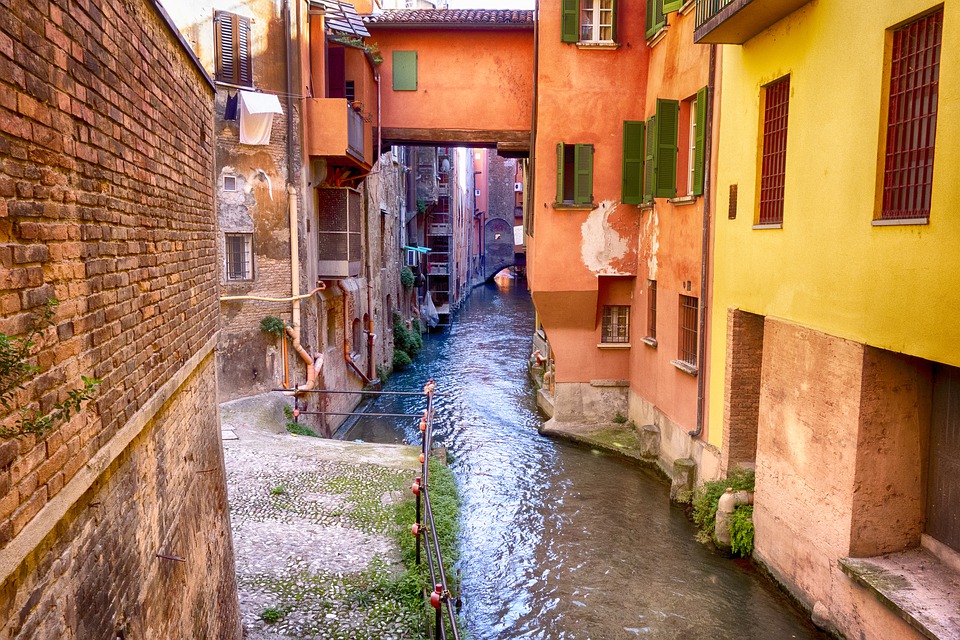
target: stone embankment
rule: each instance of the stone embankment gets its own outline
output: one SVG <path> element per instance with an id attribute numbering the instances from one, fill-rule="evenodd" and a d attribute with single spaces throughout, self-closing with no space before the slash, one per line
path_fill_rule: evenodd
<path id="1" fill-rule="evenodd" d="M 284 429 L 283 398 L 267 395 L 221 405 L 221 414 L 240 603 L 247 640 L 295 638 L 400 640 L 420 637 L 416 630 L 420 622 L 398 599 L 390 581 L 403 571 L 396 537 L 393 505 L 403 499 L 418 466 L 418 447 L 354 443 L 291 435 Z"/>

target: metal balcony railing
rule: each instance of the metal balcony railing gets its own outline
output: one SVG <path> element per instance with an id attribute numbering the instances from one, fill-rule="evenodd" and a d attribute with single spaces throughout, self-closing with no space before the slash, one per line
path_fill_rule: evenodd
<path id="1" fill-rule="evenodd" d="M 694 41 L 698 43 L 727 44 L 742 44 L 812 0 L 697 0 L 696 7 Z"/>
<path id="2" fill-rule="evenodd" d="M 733 3 L 736 0 L 697 0 L 696 7 L 696 28 L 700 28 L 727 6 Z"/>

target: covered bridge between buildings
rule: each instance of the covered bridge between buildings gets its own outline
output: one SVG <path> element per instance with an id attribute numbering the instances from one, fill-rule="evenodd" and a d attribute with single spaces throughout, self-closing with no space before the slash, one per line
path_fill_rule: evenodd
<path id="1" fill-rule="evenodd" d="M 463 146 L 496 148 L 502 155 L 525 156 L 529 154 L 534 90 L 534 20 L 532 11 L 500 10 L 398 10 L 365 17 L 365 23 L 383 58 L 381 66 L 380 131 L 384 144 Z"/>

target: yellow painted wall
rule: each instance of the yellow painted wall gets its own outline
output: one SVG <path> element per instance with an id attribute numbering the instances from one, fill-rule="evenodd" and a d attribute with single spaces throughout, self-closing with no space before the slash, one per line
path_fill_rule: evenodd
<path id="1" fill-rule="evenodd" d="M 711 423 L 722 424 L 727 309 L 732 307 L 796 322 L 839 337 L 948 364 L 960 366 L 960 46 L 960 0 L 945 0 L 932 206 L 929 225 L 872 227 L 883 150 L 879 141 L 887 107 L 883 92 L 890 71 L 885 69 L 887 30 L 938 4 L 930 0 L 888 0 L 844 2 L 814 1 L 742 45 L 723 46 L 722 85 L 714 263 L 715 271 L 711 353 Z M 759 109 L 762 86 L 786 74 L 791 74 L 783 229 L 754 230 L 761 116 Z M 740 185 L 737 219 L 727 220 L 730 184 Z M 720 446 L 721 428 L 711 431 L 710 443 Z"/>

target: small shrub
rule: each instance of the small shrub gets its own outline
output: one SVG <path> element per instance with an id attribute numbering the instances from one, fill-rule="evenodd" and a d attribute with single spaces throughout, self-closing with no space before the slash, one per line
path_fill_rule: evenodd
<path id="1" fill-rule="evenodd" d="M 286 494 L 286 490 L 284 486 L 280 485 L 281 486 L 272 487 L 270 490 L 271 495 L 282 495 Z"/>
<path id="2" fill-rule="evenodd" d="M 419 333 L 407 328 L 401 317 L 395 314 L 394 321 L 394 344 L 395 348 L 403 351 L 412 359 L 418 355 L 423 346 L 422 338 Z"/>
<path id="3" fill-rule="evenodd" d="M 286 425 L 286 430 L 290 433 L 297 435 L 312 437 L 321 437 L 317 433 L 310 428 L 300 423 L 292 421 L 288 421 Z"/>
<path id="4" fill-rule="evenodd" d="M 612 420 L 614 423 L 619 424 L 623 424 L 627 423 L 627 418 L 622 414 L 618 412 L 619 413 L 616 413 Z"/>
<path id="5" fill-rule="evenodd" d="M 402 285 L 405 289 L 409 289 L 413 287 L 415 279 L 413 272 L 410 268 L 406 266 L 402 268 L 400 275 L 400 280 Z"/>
<path id="6" fill-rule="evenodd" d="M 377 377 L 385 384 L 389 379 L 390 375 L 390 371 L 384 364 L 380 364 L 376 366 Z"/>
<path id="7" fill-rule="evenodd" d="M 735 491 L 745 490 L 753 492 L 755 485 L 754 470 L 737 468 L 729 472 L 727 478 L 711 482 L 707 482 L 696 490 L 693 501 L 693 519 L 698 528 L 697 539 L 702 542 L 712 541 L 714 533 L 718 500 L 729 486 Z"/>
<path id="8" fill-rule="evenodd" d="M 267 316 L 260 321 L 260 331 L 271 334 L 278 338 L 282 337 L 285 331 L 285 323 L 280 318 L 273 316 Z"/>
<path id="9" fill-rule="evenodd" d="M 399 349 L 394 350 L 393 365 L 394 370 L 403 370 L 412 363 L 411 358 L 403 351 Z"/>
<path id="10" fill-rule="evenodd" d="M 752 518 L 753 512 L 753 506 L 749 505 L 741 505 L 736 508 L 732 516 L 730 526 L 732 552 L 741 557 L 748 557 L 752 554 L 754 539 L 754 526 Z"/>

